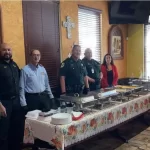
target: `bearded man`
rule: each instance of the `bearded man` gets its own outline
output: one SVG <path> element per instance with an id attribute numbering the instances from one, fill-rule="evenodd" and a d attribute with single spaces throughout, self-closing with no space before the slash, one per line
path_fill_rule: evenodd
<path id="1" fill-rule="evenodd" d="M 20 72 L 19 68 L 16 63 L 12 60 L 12 51 L 11 47 L 8 44 L 4 43 L 0 45 L 0 150 L 21 150 L 22 135 L 20 134 L 24 131 L 22 131 L 21 113 L 21 109 L 19 97 L 19 72 Z"/>

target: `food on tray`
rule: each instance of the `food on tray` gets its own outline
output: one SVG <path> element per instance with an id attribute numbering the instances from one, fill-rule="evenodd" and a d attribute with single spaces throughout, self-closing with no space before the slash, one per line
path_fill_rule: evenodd
<path id="1" fill-rule="evenodd" d="M 116 90 L 117 88 L 122 89 L 134 89 L 138 87 L 136 86 L 126 86 L 122 85 L 124 86 L 120 85 L 115 86 Z"/>
<path id="2" fill-rule="evenodd" d="M 129 90 L 125 89 L 118 88 L 117 90 L 116 88 L 116 92 L 127 92 Z"/>

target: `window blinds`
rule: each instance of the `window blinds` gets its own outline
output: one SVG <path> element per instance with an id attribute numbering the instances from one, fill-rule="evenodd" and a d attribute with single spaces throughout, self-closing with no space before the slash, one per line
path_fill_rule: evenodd
<path id="1" fill-rule="evenodd" d="M 150 24 L 148 24 L 144 26 L 145 41 L 144 48 L 144 61 L 145 67 L 144 65 L 145 70 L 145 74 L 144 72 L 145 78 L 149 78 L 148 77 L 150 78 Z"/>
<path id="2" fill-rule="evenodd" d="M 79 7 L 78 13 L 78 17 L 79 33 L 79 44 L 81 47 L 81 60 L 84 56 L 84 52 L 86 48 L 91 48 L 92 52 L 93 59 L 94 59 L 100 62 L 101 58 L 101 15 L 100 11 L 93 10 L 84 8 L 85 7 Z"/>

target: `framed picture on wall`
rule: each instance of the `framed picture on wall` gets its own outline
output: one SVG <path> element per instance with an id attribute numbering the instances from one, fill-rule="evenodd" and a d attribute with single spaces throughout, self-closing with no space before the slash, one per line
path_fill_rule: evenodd
<path id="1" fill-rule="evenodd" d="M 119 26 L 115 26 L 117 25 L 113 26 L 112 26 L 109 32 L 108 40 L 109 44 L 108 42 L 109 48 L 109 53 L 112 55 L 113 59 L 123 59 L 124 55 L 123 42 L 123 37 L 121 29 L 120 30 Z"/>

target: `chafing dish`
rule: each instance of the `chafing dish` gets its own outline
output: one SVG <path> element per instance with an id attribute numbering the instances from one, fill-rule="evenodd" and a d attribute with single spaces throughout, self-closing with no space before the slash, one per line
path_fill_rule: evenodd
<path id="1" fill-rule="evenodd" d="M 115 105 L 119 104 L 123 102 L 131 100 L 139 96 L 141 94 L 139 94 L 142 90 L 143 87 L 141 86 L 120 86 L 120 85 L 110 88 L 102 89 L 94 91 L 90 91 L 87 96 L 82 94 L 80 95 L 76 93 L 75 94 L 61 95 L 60 98 L 60 102 L 64 102 L 62 101 L 74 103 L 75 107 L 74 108 L 75 111 L 82 111 L 87 110 L 87 108 L 92 111 L 93 109 L 99 111 L 99 110 L 107 108 L 112 106 Z"/>
<path id="2" fill-rule="evenodd" d="M 139 92 L 143 91 L 143 86 L 134 85 L 130 86 L 122 85 L 118 85 L 114 87 L 118 93 L 123 93 L 121 94 L 125 95 L 134 94 L 132 93 L 139 95 Z"/>
<path id="3" fill-rule="evenodd" d="M 90 107 L 94 105 L 95 105 L 95 101 L 96 101 L 98 100 L 94 98 L 94 96 L 89 93 L 90 94 L 86 95 L 75 93 L 76 94 L 65 94 L 60 96 L 60 102 L 69 102 L 74 103 L 75 107 L 73 108 L 77 111 L 80 111 L 84 109 L 86 107 Z"/>
<path id="4" fill-rule="evenodd" d="M 114 96 L 116 96 L 119 94 L 115 91 L 117 90 L 111 89 L 107 90 L 106 88 L 106 90 L 102 90 L 92 91 L 87 94 L 89 95 L 82 95 L 82 94 L 80 95 L 76 93 L 75 94 L 65 95 L 61 95 L 60 97 L 60 101 L 71 102 L 75 104 L 75 105 L 74 109 L 78 111 L 85 110 L 87 108 L 91 108 L 91 109 L 95 106 L 102 106 L 98 109 L 102 109 L 104 103 L 113 103 L 116 101 L 112 101 L 110 98 Z"/>
<path id="5" fill-rule="evenodd" d="M 149 79 L 145 79 L 143 78 L 141 79 L 136 79 L 132 80 L 133 84 L 140 85 L 138 86 L 143 86 L 144 90 L 146 91 L 150 91 L 150 80 Z"/>

